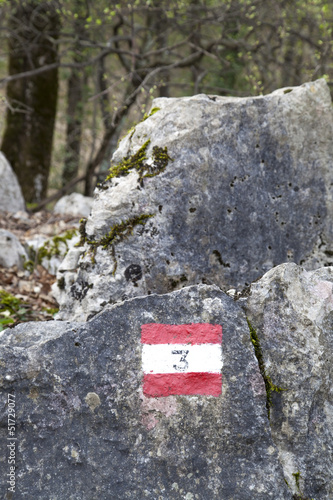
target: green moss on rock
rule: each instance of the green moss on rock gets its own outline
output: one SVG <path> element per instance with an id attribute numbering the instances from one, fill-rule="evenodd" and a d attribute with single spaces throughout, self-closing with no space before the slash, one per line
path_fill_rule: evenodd
<path id="1" fill-rule="evenodd" d="M 83 246 L 86 241 L 86 228 L 87 218 L 82 218 L 79 223 L 79 227 L 80 241 L 74 246 L 77 247 Z"/>
<path id="2" fill-rule="evenodd" d="M 153 115 L 161 109 L 157 107 L 154 107 L 149 114 L 145 113 L 142 119 L 137 123 L 131 127 L 125 135 L 125 136 L 130 135 L 130 139 L 131 139 L 135 132 L 136 126 L 140 123 L 141 123 Z"/>
<path id="3" fill-rule="evenodd" d="M 145 177 L 153 177 L 164 171 L 167 166 L 169 161 L 173 161 L 168 154 L 167 147 L 154 146 L 152 152 L 152 163 L 146 162 L 147 158 L 146 152 L 151 140 L 147 140 L 135 154 L 125 157 L 116 165 L 112 165 L 109 170 L 109 174 L 105 180 L 109 180 L 115 177 L 127 176 L 131 170 L 135 169 L 138 173 L 141 181 Z"/>
<path id="4" fill-rule="evenodd" d="M 49 260 L 54 256 L 58 256 L 62 254 L 61 244 L 65 244 L 66 252 L 68 249 L 68 245 L 67 241 L 71 239 L 78 234 L 76 229 L 72 229 L 67 231 L 61 235 L 57 235 L 50 239 L 45 242 L 39 249 L 37 255 L 37 261 L 40 265 L 45 258 Z"/>
<path id="5" fill-rule="evenodd" d="M 145 113 L 142 119 L 139 123 L 143 122 L 144 121 L 153 115 L 161 109 L 159 107 L 155 107 L 153 108 L 152 109 L 149 114 Z"/>
<path id="6" fill-rule="evenodd" d="M 264 380 L 266 392 L 266 406 L 267 410 L 268 418 L 270 418 L 270 409 L 272 405 L 272 392 L 281 392 L 286 390 L 275 385 L 272 381 L 270 376 L 266 373 L 261 346 L 260 343 L 259 338 L 256 331 L 253 327 L 247 318 L 248 327 L 249 326 L 251 342 L 252 342 L 258 362 L 260 371 L 262 376 Z"/>
<path id="7" fill-rule="evenodd" d="M 113 274 L 115 274 L 117 267 L 117 260 L 115 256 L 114 245 L 122 241 L 126 238 L 133 233 L 134 227 L 138 225 L 144 225 L 148 219 L 154 216 L 156 214 L 142 214 L 131 218 L 113 226 L 108 233 L 98 240 L 87 240 L 92 256 L 92 263 L 95 264 L 95 257 L 98 246 L 105 250 L 109 248 L 111 249 L 111 253 L 114 261 L 114 267 Z"/>
<path id="8" fill-rule="evenodd" d="M 65 284 L 65 279 L 63 276 L 61 277 L 57 280 L 57 285 L 60 290 L 64 290 L 65 288 L 66 282 Z"/>
<path id="9" fill-rule="evenodd" d="M 153 177 L 159 174 L 164 171 L 167 166 L 169 161 L 173 161 L 169 156 L 167 151 L 167 147 L 162 148 L 154 145 L 152 155 L 153 161 L 153 165 L 145 165 L 146 171 L 141 177 Z"/>
<path id="10" fill-rule="evenodd" d="M 128 175 L 131 169 L 135 169 L 140 172 L 143 162 L 147 159 L 146 155 L 146 151 L 149 144 L 151 140 L 147 140 L 136 153 L 130 156 L 124 157 L 117 165 L 111 166 L 109 175 L 106 178 L 106 180 L 112 179 L 114 177 L 124 176 Z"/>

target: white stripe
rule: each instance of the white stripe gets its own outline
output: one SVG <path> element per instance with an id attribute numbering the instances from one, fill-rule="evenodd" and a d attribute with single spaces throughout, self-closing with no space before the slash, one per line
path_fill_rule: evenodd
<path id="1" fill-rule="evenodd" d="M 197 344 L 193 345 L 187 344 L 157 344 L 155 345 L 143 344 L 142 355 L 142 364 L 144 373 L 175 373 L 198 372 L 202 372 L 219 373 L 222 368 L 222 348 L 220 344 Z"/>

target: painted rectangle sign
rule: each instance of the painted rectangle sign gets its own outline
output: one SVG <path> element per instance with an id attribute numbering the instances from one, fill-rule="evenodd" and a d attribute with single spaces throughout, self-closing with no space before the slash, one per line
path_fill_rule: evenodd
<path id="1" fill-rule="evenodd" d="M 220 396 L 222 389 L 222 326 L 205 323 L 174 325 L 152 323 L 142 325 L 141 335 L 142 349 L 142 364 L 144 373 L 143 386 L 143 391 L 146 396 L 157 397 L 172 395 L 205 395 Z"/>

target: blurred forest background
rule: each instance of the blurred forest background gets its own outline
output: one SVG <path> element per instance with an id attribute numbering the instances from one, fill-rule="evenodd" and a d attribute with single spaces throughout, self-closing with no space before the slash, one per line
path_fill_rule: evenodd
<path id="1" fill-rule="evenodd" d="M 153 97 L 176 97 L 200 93 L 238 97 L 268 93 L 280 87 L 293 86 L 322 77 L 333 87 L 333 2 L 321 0 L 137 0 L 133 1 L 83 0 L 0 0 L 0 147 L 16 172 L 29 208 L 38 210 L 61 196 L 75 190 L 90 196 L 97 182 L 105 177 L 110 158 L 119 140 L 129 128 L 149 111 Z"/>

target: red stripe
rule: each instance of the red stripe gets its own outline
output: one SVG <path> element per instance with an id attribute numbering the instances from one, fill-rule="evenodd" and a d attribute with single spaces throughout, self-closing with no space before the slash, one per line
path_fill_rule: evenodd
<path id="1" fill-rule="evenodd" d="M 204 323 L 176 325 L 172 325 L 153 323 L 142 325 L 141 334 L 141 342 L 148 344 L 167 344 L 178 343 L 199 344 L 205 343 L 220 344 L 222 340 L 222 326 Z"/>
<path id="2" fill-rule="evenodd" d="M 201 373 L 186 373 L 164 374 L 145 374 L 143 381 L 143 391 L 146 396 L 151 397 L 157 397 L 173 395 L 211 395 L 217 397 L 221 395 L 222 389 L 222 377 L 221 373 L 213 373 L 203 372 Z"/>

